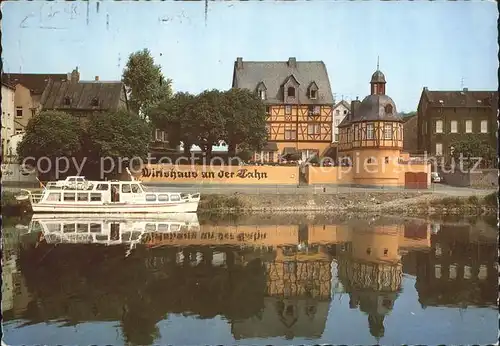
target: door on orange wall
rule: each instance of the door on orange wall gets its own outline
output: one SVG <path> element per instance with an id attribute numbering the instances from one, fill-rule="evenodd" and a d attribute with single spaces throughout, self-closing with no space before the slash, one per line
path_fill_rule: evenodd
<path id="1" fill-rule="evenodd" d="M 406 172 L 405 175 L 405 188 L 410 189 L 427 189 L 427 173 L 423 172 L 417 172 L 419 173 L 411 172 Z"/>

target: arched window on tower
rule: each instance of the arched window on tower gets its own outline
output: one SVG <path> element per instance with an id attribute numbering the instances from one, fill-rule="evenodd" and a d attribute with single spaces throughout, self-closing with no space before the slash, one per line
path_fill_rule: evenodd
<path id="1" fill-rule="evenodd" d="M 387 104 L 385 107 L 385 113 L 388 114 L 392 114 L 393 112 L 393 108 L 391 104 Z"/>
<path id="2" fill-rule="evenodd" d="M 287 92 L 288 97 L 295 97 L 295 88 L 293 87 L 288 87 Z"/>

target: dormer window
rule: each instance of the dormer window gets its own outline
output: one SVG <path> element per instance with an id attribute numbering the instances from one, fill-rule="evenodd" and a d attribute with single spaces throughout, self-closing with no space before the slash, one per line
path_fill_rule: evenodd
<path id="1" fill-rule="evenodd" d="M 295 97 L 295 88 L 293 87 L 288 87 L 287 92 L 288 97 Z"/>
<path id="2" fill-rule="evenodd" d="M 68 96 L 66 96 L 63 101 L 65 106 L 66 104 L 67 106 L 71 105 L 71 98 Z"/>
<path id="3" fill-rule="evenodd" d="M 308 87 L 308 95 L 310 99 L 317 99 L 318 89 L 318 88 L 317 84 L 313 81 L 313 83 L 312 81 Z"/>
<path id="4" fill-rule="evenodd" d="M 266 91 L 267 89 L 263 81 L 262 81 L 260 82 L 259 82 L 256 89 L 258 97 L 262 100 L 266 100 L 267 96 L 266 95 Z"/>
<path id="5" fill-rule="evenodd" d="M 385 107 L 385 113 L 387 114 L 391 114 L 393 113 L 393 109 L 392 105 L 388 104 Z"/>
<path id="6" fill-rule="evenodd" d="M 261 100 L 265 100 L 266 98 L 266 91 L 264 90 L 260 90 L 259 92 L 259 96 Z"/>
<path id="7" fill-rule="evenodd" d="M 97 107 L 99 106 L 99 102 L 98 98 L 93 98 L 91 102 L 91 106 L 93 107 Z"/>

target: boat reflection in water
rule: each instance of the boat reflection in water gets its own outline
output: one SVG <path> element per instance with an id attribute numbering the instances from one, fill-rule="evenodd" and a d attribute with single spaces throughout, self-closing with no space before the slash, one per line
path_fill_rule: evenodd
<path id="1" fill-rule="evenodd" d="M 252 344 L 270 344 L 269 338 L 294 339 L 293 343 L 337 343 L 330 329 L 339 324 L 350 333 L 350 343 L 371 344 L 378 339 L 383 340 L 387 328 L 398 329 L 405 328 L 405 324 L 387 326 L 386 316 L 393 310 L 395 302 L 402 293 L 403 272 L 413 276 L 421 306 L 496 306 L 496 237 L 489 239 L 472 238 L 466 231 L 458 238 L 456 228 L 442 227 L 433 234 L 431 225 L 423 221 L 404 223 L 380 219 L 332 224 L 271 224 L 240 221 L 200 225 L 196 216 L 179 214 L 152 219 L 139 219 L 41 218 L 32 220 L 32 233 L 36 222 L 43 235 L 34 245 L 19 247 L 17 266 L 23 277 L 22 284 L 30 294 L 25 303 L 11 303 L 3 314 L 6 321 L 16 321 L 16 328 L 4 329 L 6 341 L 12 344 L 29 344 L 22 326 L 43 323 L 48 333 L 57 334 L 51 321 L 61 321 L 68 325 L 77 325 L 86 322 L 118 321 L 121 328 L 121 336 L 105 342 L 115 344 L 220 344 L 221 339 L 207 339 L 208 329 L 189 335 L 176 333 L 187 319 L 215 319 L 219 315 L 230 323 L 232 343 L 250 338 Z M 332 307 L 346 314 L 364 314 L 364 325 L 352 325 L 342 319 L 332 320 Z M 454 288 L 448 287 L 451 276 L 443 268 L 438 277 L 434 268 L 452 265 L 459 268 L 452 281 Z M 81 344 L 94 342 L 78 333 L 70 340 L 57 339 L 59 343 L 75 342 Z M 349 295 L 349 305 L 333 302 L 333 294 Z M 434 321 L 426 322 L 425 318 L 409 324 L 438 323 Z M 451 288 L 454 294 L 445 296 Z M 50 344 L 54 340 L 41 340 Z"/>

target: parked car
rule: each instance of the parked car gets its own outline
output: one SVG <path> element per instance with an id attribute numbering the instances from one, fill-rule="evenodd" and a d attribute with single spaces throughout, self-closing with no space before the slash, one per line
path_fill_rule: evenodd
<path id="1" fill-rule="evenodd" d="M 434 183 L 439 183 L 443 182 L 443 180 L 441 176 L 436 172 L 432 172 L 431 175 L 431 181 Z"/>

